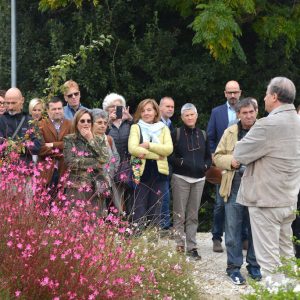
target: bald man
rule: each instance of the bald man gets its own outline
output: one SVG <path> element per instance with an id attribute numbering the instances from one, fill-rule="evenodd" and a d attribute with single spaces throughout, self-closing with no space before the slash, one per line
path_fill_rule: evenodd
<path id="1" fill-rule="evenodd" d="M 4 99 L 4 104 L 6 108 L 6 112 L 4 113 L 0 119 L 0 132 L 1 144 L 5 139 L 9 138 L 17 142 L 18 141 L 24 142 L 25 141 L 24 137 L 28 130 L 31 126 L 29 122 L 32 118 L 27 114 L 23 113 L 24 98 L 21 92 L 18 88 L 10 88 L 6 93 Z M 41 147 L 41 143 L 36 134 L 30 132 L 29 139 L 32 143 L 25 144 L 26 152 L 21 154 L 21 158 L 28 161 L 32 160 L 32 155 L 37 155 Z"/>

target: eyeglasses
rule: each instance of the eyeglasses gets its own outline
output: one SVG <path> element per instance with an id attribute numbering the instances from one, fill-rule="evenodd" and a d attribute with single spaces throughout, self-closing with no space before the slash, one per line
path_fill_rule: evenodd
<path id="1" fill-rule="evenodd" d="M 79 94 L 79 92 L 74 92 L 76 93 L 68 94 L 67 96 L 70 100 L 73 96 L 77 97 Z"/>
<path id="2" fill-rule="evenodd" d="M 14 105 L 18 102 L 14 101 L 11 101 L 13 102 L 4 102 L 4 104 L 5 106 Z"/>
<path id="3" fill-rule="evenodd" d="M 90 124 L 92 122 L 91 119 L 81 119 L 78 121 L 82 124 L 86 123 Z"/>
<path id="4" fill-rule="evenodd" d="M 233 94 L 235 95 L 241 92 L 239 91 L 226 91 L 226 94 L 230 94 L 228 95 Z"/>
<path id="5" fill-rule="evenodd" d="M 1 100 L 0 105 L 1 106 L 5 106 L 5 102 L 2 102 Z"/>

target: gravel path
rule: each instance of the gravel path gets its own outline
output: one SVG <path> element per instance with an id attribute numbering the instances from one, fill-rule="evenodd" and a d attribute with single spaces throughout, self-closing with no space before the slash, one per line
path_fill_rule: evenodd
<path id="1" fill-rule="evenodd" d="M 225 299 L 236 300 L 240 299 L 240 295 L 249 293 L 253 289 L 247 284 L 239 286 L 233 284 L 229 281 L 225 271 L 227 258 L 226 251 L 222 253 L 216 253 L 212 251 L 212 246 L 211 233 L 197 233 L 198 248 L 202 259 L 195 262 L 195 272 L 194 270 L 195 281 L 201 292 L 199 299 L 204 300 L 221 300 Z M 241 272 L 247 280 L 247 276 L 246 263 L 242 267 Z M 175 247 L 175 243 L 171 240 L 167 240 L 167 243 L 170 243 L 170 247 Z M 245 250 L 244 255 L 245 257 Z"/>

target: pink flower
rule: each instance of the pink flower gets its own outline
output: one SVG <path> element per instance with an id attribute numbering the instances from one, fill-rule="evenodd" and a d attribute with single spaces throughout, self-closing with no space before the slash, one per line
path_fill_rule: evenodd
<path id="1" fill-rule="evenodd" d="M 110 290 L 108 288 L 107 292 L 107 296 L 108 298 L 112 298 L 114 295 L 114 293 Z"/>
<path id="2" fill-rule="evenodd" d="M 15 296 L 18 297 L 19 297 L 21 293 L 22 292 L 18 290 L 16 291 L 15 292 Z"/>
<path id="3" fill-rule="evenodd" d="M 44 277 L 40 282 L 41 286 L 47 286 L 49 283 L 49 277 Z"/>
<path id="4" fill-rule="evenodd" d="M 22 249 L 23 247 L 22 243 L 18 243 L 17 246 L 17 248 Z"/>
<path id="5" fill-rule="evenodd" d="M 139 270 L 142 272 L 146 271 L 145 270 L 144 266 L 140 266 Z"/>
<path id="6" fill-rule="evenodd" d="M 53 261 L 56 259 L 56 255 L 52 254 L 50 256 L 50 260 Z"/>
<path id="7" fill-rule="evenodd" d="M 61 242 L 63 241 L 57 240 L 55 240 L 54 243 L 54 245 L 58 246 L 63 243 Z"/>
<path id="8" fill-rule="evenodd" d="M 92 173 L 93 172 L 93 168 L 89 167 L 88 169 L 87 167 L 87 173 Z"/>
<path id="9" fill-rule="evenodd" d="M 12 241 L 8 241 L 7 244 L 8 247 L 10 247 L 14 244 L 13 243 Z"/>

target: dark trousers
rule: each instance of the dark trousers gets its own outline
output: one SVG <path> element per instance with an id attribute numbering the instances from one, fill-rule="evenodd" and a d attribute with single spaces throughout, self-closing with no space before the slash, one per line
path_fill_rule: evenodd
<path id="1" fill-rule="evenodd" d="M 136 187 L 133 194 L 133 210 L 132 221 L 139 224 L 139 227 L 142 227 L 150 225 L 159 225 L 160 221 L 162 198 L 165 192 L 164 190 L 166 186 L 166 182 L 157 176 L 154 178 L 150 178 L 142 180 Z"/>

